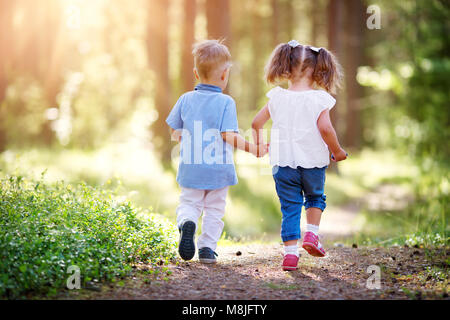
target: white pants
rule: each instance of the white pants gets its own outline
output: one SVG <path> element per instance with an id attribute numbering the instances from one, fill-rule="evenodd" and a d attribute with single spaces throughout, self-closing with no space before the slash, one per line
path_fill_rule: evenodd
<path id="1" fill-rule="evenodd" d="M 198 248 L 208 247 L 215 250 L 223 230 L 224 224 L 222 220 L 225 212 L 226 198 L 228 190 L 228 186 L 224 188 L 213 190 L 203 190 L 187 188 L 181 188 L 180 203 L 176 210 L 177 216 L 177 225 L 179 226 L 186 220 L 192 220 L 197 226 L 197 222 L 203 211 L 202 226 L 202 232 L 197 242 Z"/>

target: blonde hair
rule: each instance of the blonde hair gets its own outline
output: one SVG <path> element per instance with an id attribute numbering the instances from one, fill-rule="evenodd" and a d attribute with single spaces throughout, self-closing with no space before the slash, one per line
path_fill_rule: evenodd
<path id="1" fill-rule="evenodd" d="M 266 81 L 269 83 L 275 83 L 284 80 L 292 80 L 300 76 L 309 68 L 313 70 L 312 75 L 312 79 L 315 84 L 320 87 L 331 93 L 335 93 L 341 82 L 343 77 L 342 68 L 333 54 L 324 48 L 320 48 L 319 52 L 313 49 L 309 46 L 300 45 L 293 47 L 286 43 L 277 46 L 273 52 L 266 67 L 265 74 Z"/>
<path id="2" fill-rule="evenodd" d="M 200 76 L 205 79 L 209 79 L 213 76 L 213 72 L 219 67 L 225 64 L 229 64 L 226 67 L 231 66 L 231 55 L 228 48 L 221 41 L 217 40 L 205 40 L 195 44 L 192 53 L 194 57 L 194 64 Z"/>

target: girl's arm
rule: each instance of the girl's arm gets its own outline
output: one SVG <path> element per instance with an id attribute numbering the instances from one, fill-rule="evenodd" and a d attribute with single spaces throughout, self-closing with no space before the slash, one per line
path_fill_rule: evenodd
<path id="1" fill-rule="evenodd" d="M 342 149 L 340 145 L 334 128 L 331 122 L 330 118 L 329 109 L 327 109 L 321 113 L 318 119 L 317 124 L 319 130 L 323 139 L 328 146 L 329 149 L 334 156 L 335 161 L 341 161 L 347 159 L 347 154 L 344 149 Z"/>
<path id="2" fill-rule="evenodd" d="M 263 132 L 263 128 L 265 124 L 270 118 L 270 113 L 268 108 L 268 104 L 266 104 L 258 113 L 255 117 L 252 123 L 253 135 L 254 140 L 256 145 L 264 144 Z"/>
<path id="3" fill-rule="evenodd" d="M 222 135 L 223 140 L 234 147 L 244 151 L 249 152 L 258 157 L 261 157 L 265 155 L 268 151 L 266 146 L 257 145 L 249 142 L 242 137 L 239 133 L 235 132 L 223 132 Z"/>
<path id="4" fill-rule="evenodd" d="M 172 127 L 171 130 L 171 140 L 174 141 L 180 142 L 181 141 L 182 131 L 180 130 L 174 130 Z"/>

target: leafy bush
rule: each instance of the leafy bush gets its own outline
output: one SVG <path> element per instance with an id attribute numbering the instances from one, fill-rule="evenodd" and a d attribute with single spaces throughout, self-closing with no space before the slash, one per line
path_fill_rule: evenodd
<path id="1" fill-rule="evenodd" d="M 65 286 L 68 276 L 68 267 L 74 265 L 79 266 L 82 284 L 91 281 L 113 280 L 117 277 L 124 276 L 130 272 L 132 263 L 142 262 L 155 263 L 173 258 L 175 250 L 175 230 L 174 226 L 156 215 L 133 208 L 130 203 L 118 201 L 112 192 L 93 188 L 83 184 L 75 187 L 60 182 L 50 186 L 45 184 L 42 179 L 37 182 L 27 181 L 21 177 L 9 176 L 0 180 L 0 297 L 9 298 L 19 298 L 28 292 L 41 293 L 51 293 Z"/>

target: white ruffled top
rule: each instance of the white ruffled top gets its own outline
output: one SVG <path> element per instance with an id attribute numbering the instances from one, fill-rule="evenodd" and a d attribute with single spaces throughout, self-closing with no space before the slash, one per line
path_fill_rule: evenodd
<path id="1" fill-rule="evenodd" d="M 271 165 L 286 166 L 293 168 L 300 166 L 304 168 L 321 168 L 329 165 L 329 150 L 318 129 L 317 122 L 319 116 L 324 110 L 333 108 L 336 101 L 330 94 L 323 90 L 293 91 L 279 87 L 275 87 L 266 94 L 269 99 L 268 107 L 273 123 L 271 131 L 270 152 L 270 161 Z"/>

